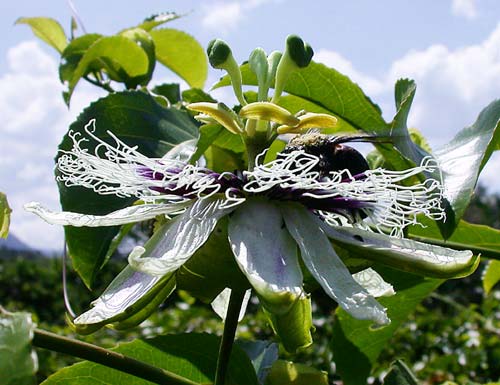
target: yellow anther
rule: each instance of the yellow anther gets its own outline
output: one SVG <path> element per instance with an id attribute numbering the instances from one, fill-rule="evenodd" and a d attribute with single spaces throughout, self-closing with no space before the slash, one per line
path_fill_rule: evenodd
<path id="1" fill-rule="evenodd" d="M 218 103 L 201 102 L 197 103 L 192 103 L 187 106 L 188 109 L 202 113 L 205 115 L 201 117 L 201 120 L 206 119 L 206 115 L 212 118 L 231 132 L 235 134 L 241 134 L 243 131 L 238 121 L 238 116 L 228 107 L 222 103 Z"/>
<path id="2" fill-rule="evenodd" d="M 242 107 L 239 113 L 240 117 L 250 119 L 271 121 L 286 125 L 291 126 L 297 125 L 300 121 L 299 119 L 284 108 L 277 105 L 273 103 L 267 102 L 255 102 Z"/>
<path id="3" fill-rule="evenodd" d="M 279 126 L 277 130 L 278 134 L 291 133 L 299 133 L 305 130 L 313 128 L 329 128 L 337 126 L 337 118 L 331 115 L 326 114 L 312 113 L 307 113 L 303 115 L 298 117 L 299 123 L 296 125 L 286 125 L 286 124 Z"/>

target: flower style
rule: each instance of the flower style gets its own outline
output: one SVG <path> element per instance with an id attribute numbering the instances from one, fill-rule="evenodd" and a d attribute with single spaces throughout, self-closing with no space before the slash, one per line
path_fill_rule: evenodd
<path id="1" fill-rule="evenodd" d="M 190 144 L 174 148 L 162 158 L 147 158 L 109 132 L 115 143 L 110 145 L 93 134 L 95 121 L 90 121 L 85 128 L 87 138 L 72 132 L 73 148 L 58 158 L 59 180 L 69 186 L 81 186 L 89 188 L 100 194 L 112 194 L 123 197 L 134 197 L 143 204 L 134 205 L 103 216 L 95 216 L 70 212 L 52 212 L 37 203 L 27 204 L 25 208 L 52 224 L 79 226 L 112 226 L 151 219 L 161 215 L 171 218 L 144 246 L 136 246 L 128 257 L 129 265 L 110 285 L 92 308 L 74 320 L 75 325 L 101 325 L 123 319 L 123 308 L 138 306 L 145 292 L 151 290 L 174 290 L 165 283 L 206 241 L 221 218 L 228 215 L 228 240 L 237 263 L 267 310 L 274 314 L 286 314 L 297 301 L 306 298 L 300 260 L 329 296 L 355 318 L 371 320 L 380 326 L 389 322 L 386 312 L 370 293 L 390 293 L 392 289 L 371 269 L 352 276 L 334 249 L 333 244 L 358 253 L 369 248 L 371 258 L 398 268 L 420 272 L 427 275 L 449 277 L 467 274 L 477 262 L 470 251 L 456 251 L 401 238 L 404 227 L 417 223 L 417 213 L 435 219 L 442 218 L 440 182 L 431 179 L 411 187 L 398 184 L 422 172 L 432 173 L 436 167 L 431 159 L 425 159 L 420 166 L 401 172 L 378 169 L 352 175 L 346 170 L 321 177 L 314 168 L 320 159 L 301 150 L 279 155 L 274 161 L 256 166 L 252 171 L 216 173 L 204 167 L 187 163 L 186 150 Z M 98 143 L 93 154 L 84 146 L 90 139 Z M 373 287 L 374 279 L 382 283 Z"/>

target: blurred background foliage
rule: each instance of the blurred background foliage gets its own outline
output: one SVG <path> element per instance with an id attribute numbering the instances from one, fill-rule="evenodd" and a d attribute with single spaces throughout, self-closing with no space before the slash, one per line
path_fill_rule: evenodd
<path id="1" fill-rule="evenodd" d="M 500 289 L 493 290 L 486 296 L 482 288 L 482 265 L 476 273 L 465 279 L 448 281 L 419 305 L 414 313 L 396 333 L 381 355 L 370 382 L 378 385 L 392 362 L 399 358 L 403 359 L 416 374 L 423 384 L 443 384 L 450 381 L 460 384 L 483 384 L 500 380 Z M 180 290 L 171 296 L 152 317 L 134 329 L 123 331 L 104 329 L 88 336 L 78 336 L 66 325 L 61 276 L 62 263 L 60 258 L 48 258 L 36 252 L 18 252 L 0 248 L 0 295 L 2 306 L 12 311 L 19 310 L 32 312 L 39 327 L 64 335 L 74 337 L 106 347 L 113 347 L 117 341 L 126 342 L 138 337 L 150 337 L 171 332 L 207 332 L 221 334 L 222 324 L 209 305 L 199 302 Z M 304 363 L 328 372 L 331 382 L 340 385 L 329 344 L 332 337 L 335 303 L 319 291 L 314 295 L 313 317 L 316 328 L 313 346 L 293 356 L 281 351 L 281 357 Z M 72 269 L 68 269 L 69 294 L 72 305 L 77 313 L 83 311 L 91 300 L 95 298 L 126 264 L 126 259 L 118 252 L 98 276 L 96 288 L 93 292 L 88 291 Z M 485 186 L 479 186 L 464 219 L 500 228 L 500 195 L 489 195 Z M 268 339 L 275 338 L 255 299 L 252 299 L 248 311 L 238 330 L 238 337 L 244 339 Z M 39 382 L 60 368 L 77 361 L 75 358 L 38 349 L 40 368 L 38 375 Z M 143 227 L 137 229 L 136 236 L 151 230 Z"/>

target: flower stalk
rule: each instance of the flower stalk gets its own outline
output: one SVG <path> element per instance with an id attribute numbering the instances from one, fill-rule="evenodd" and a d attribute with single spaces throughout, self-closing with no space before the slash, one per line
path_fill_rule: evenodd
<path id="1" fill-rule="evenodd" d="M 230 298 L 229 305 L 224 325 L 224 329 L 219 349 L 216 372 L 215 381 L 214 385 L 224 385 L 227 371 L 229 364 L 229 360 L 233 345 L 240 312 L 245 292 L 237 290 L 232 290 Z"/>

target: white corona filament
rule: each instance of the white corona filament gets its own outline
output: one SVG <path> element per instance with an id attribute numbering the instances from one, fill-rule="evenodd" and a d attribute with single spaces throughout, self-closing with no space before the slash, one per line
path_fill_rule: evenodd
<path id="1" fill-rule="evenodd" d="M 137 146 L 129 147 L 108 130 L 107 134 L 113 139 L 114 144 L 110 144 L 95 135 L 95 120 L 91 120 L 85 127 L 85 131 L 89 138 L 83 137 L 77 132 L 70 132 L 69 136 L 73 142 L 72 150 L 63 151 L 57 162 L 57 168 L 61 174 L 56 178 L 67 186 L 80 186 L 88 188 L 102 195 L 115 195 L 121 197 L 136 197 L 147 203 L 176 202 L 183 203 L 195 197 L 202 198 L 207 197 L 219 192 L 221 186 L 208 170 L 194 165 L 187 164 L 178 160 L 166 158 L 148 158 L 137 151 Z M 181 189 L 187 186 L 194 196 L 186 197 L 157 191 L 154 189 Z M 235 204 L 241 200 L 236 198 L 230 191 L 226 191 L 226 198 L 231 201 L 226 204 Z M 92 140 L 98 143 L 92 152 L 84 145 Z M 141 170 L 146 170 L 152 174 L 151 179 L 141 174 Z"/>
<path id="2" fill-rule="evenodd" d="M 245 173 L 250 181 L 244 187 L 244 191 L 256 193 L 266 191 L 276 186 L 286 189 L 295 189 L 305 191 L 303 195 L 317 199 L 338 198 L 345 198 L 367 203 L 367 208 L 360 209 L 368 216 L 370 226 L 381 232 L 388 231 L 394 236 L 402 236 L 402 231 L 407 225 L 418 224 L 417 215 L 421 214 L 436 220 L 444 219 L 445 214 L 441 207 L 442 193 L 442 186 L 440 182 L 434 179 L 428 179 L 421 183 L 409 186 L 401 186 L 399 183 L 423 172 L 431 173 L 436 171 L 437 166 L 432 158 L 428 157 L 422 160 L 421 165 L 404 171 L 392 171 L 379 168 L 365 171 L 363 178 L 354 178 L 347 169 L 341 172 L 331 172 L 327 178 L 319 178 L 319 173 L 313 170 L 319 161 L 319 157 L 300 151 L 296 151 L 281 155 L 275 160 L 265 165 L 259 165 L 253 171 Z M 338 214 L 329 212 L 318 211 L 330 225 L 340 225 L 345 224 L 345 218 Z M 356 218 L 355 224 L 364 228 L 368 228 L 366 223 L 361 222 L 361 218 Z"/>

